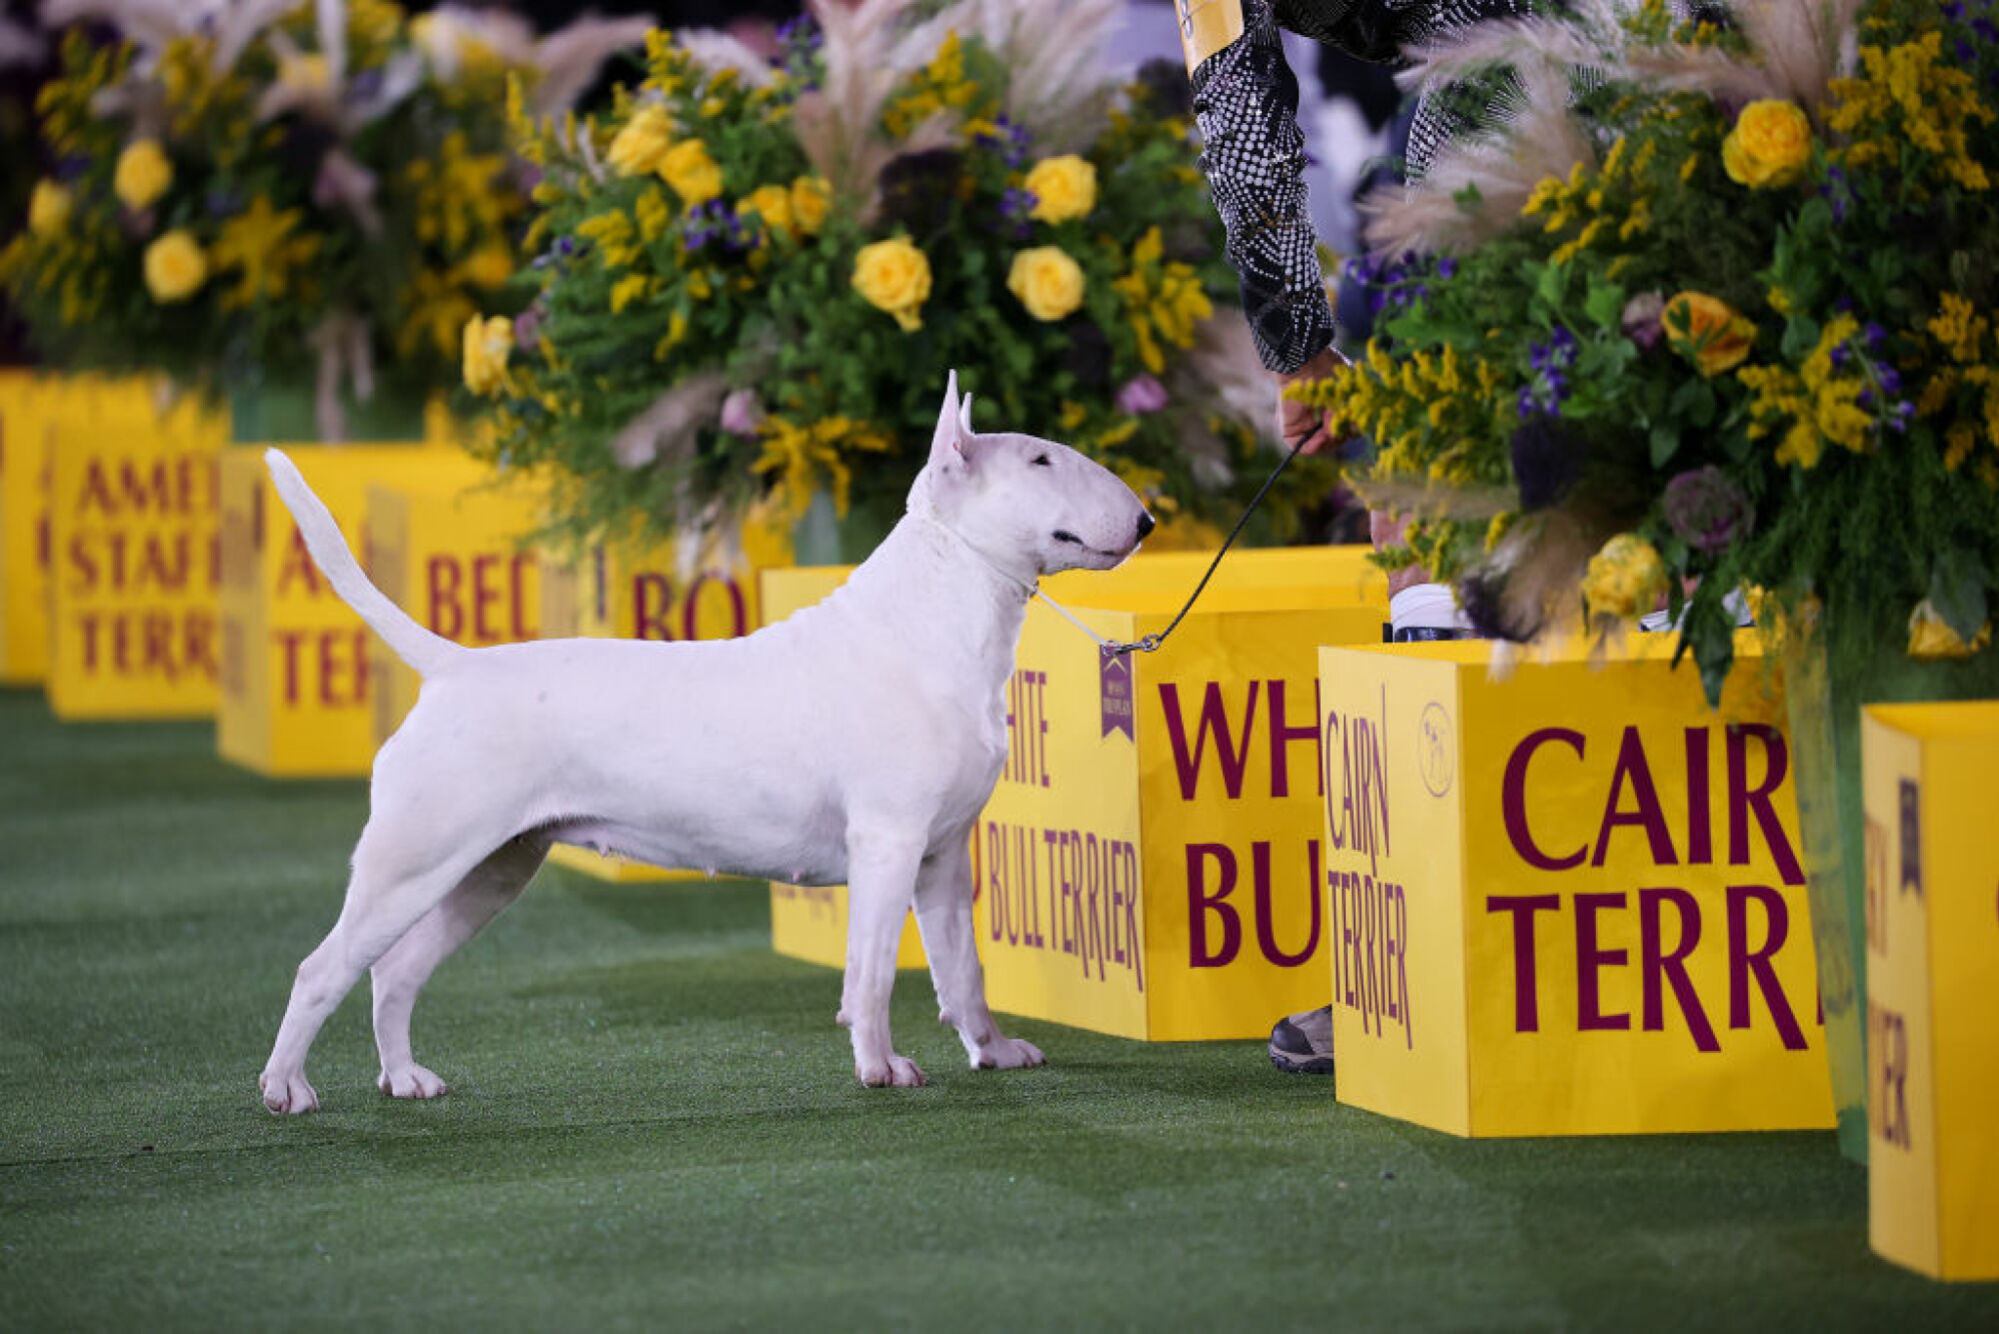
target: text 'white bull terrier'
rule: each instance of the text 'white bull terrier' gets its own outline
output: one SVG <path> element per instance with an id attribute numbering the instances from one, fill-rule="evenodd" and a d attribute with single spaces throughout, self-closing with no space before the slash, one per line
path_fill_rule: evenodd
<path id="1" fill-rule="evenodd" d="M 865 1085 L 922 1085 L 923 1073 L 892 1047 L 888 1009 L 901 924 L 914 903 L 943 1019 L 954 1026 L 977 1069 L 1039 1065 L 1041 1051 L 995 1027 L 974 943 L 968 836 L 1000 773 L 1006 746 L 1004 691 L 1036 578 L 1066 568 L 1111 569 L 1155 526 L 1140 500 L 1110 472 L 1062 445 L 1019 434 L 975 435 L 953 376 L 905 517 L 843 586 L 822 602 L 742 639 L 675 643 L 571 638 L 467 650 L 419 626 L 365 577 L 328 512 L 283 453 L 266 454 L 277 487 L 332 587 L 425 681 L 416 707 L 374 760 L 370 816 L 355 849 L 346 900 L 332 931 L 302 963 L 259 1088 L 272 1112 L 309 1112 L 319 1105 L 303 1066 L 319 1028 L 364 971 L 371 970 L 381 1090 L 398 1097 L 436 1097 L 446 1085 L 412 1058 L 410 1023 L 415 997 L 433 970 L 520 894 L 554 842 L 593 846 L 657 864 L 802 883 L 850 885 L 849 941 L 839 1020 L 850 1026 L 856 1075 Z"/>

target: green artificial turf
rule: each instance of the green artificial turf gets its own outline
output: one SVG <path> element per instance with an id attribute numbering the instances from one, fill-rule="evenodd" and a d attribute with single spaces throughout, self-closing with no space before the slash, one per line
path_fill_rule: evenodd
<path id="1" fill-rule="evenodd" d="M 283 1120 L 263 1111 L 254 1087 L 297 962 L 331 923 L 366 800 L 361 783 L 271 783 L 221 764 L 206 725 L 57 725 L 36 694 L 0 692 L 0 1326 L 8 1329 L 437 1328 L 1743 1328 L 1999 1328 L 1999 1286 L 1937 1284 L 1887 1266 L 1866 1249 L 1866 1180 L 1824 1134 L 1464 1142 L 1337 1105 L 1328 1080 L 1275 1073 L 1257 1043 L 1146 1046 L 1041 1023 L 1017 1023 L 1051 1058 L 1041 1071 L 973 1074 L 935 1017 L 926 977 L 905 974 L 895 1000 L 900 1043 L 933 1077 L 922 1091 L 863 1091 L 852 1080 L 834 973 L 772 956 L 761 885 L 607 886 L 555 870 L 435 978 L 417 1011 L 417 1055 L 453 1084 L 436 1103 L 398 1103 L 377 1095 L 364 983 L 327 1025 L 308 1066 L 326 1110 Z"/>

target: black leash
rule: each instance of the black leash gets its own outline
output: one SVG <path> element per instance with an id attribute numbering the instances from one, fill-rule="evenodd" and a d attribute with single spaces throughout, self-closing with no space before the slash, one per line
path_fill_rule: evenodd
<path id="1" fill-rule="evenodd" d="M 1186 602 L 1164 630 L 1143 636 L 1139 640 L 1122 643 L 1106 640 L 1044 594 L 1036 594 L 1097 640 L 1105 657 L 1121 657 L 1134 651 L 1155 652 L 1179 625 L 1207 586 L 1225 554 L 1239 536 L 1247 522 L 1278 478 L 1314 435 L 1316 431 L 1302 438 L 1273 469 L 1252 498 Z"/>

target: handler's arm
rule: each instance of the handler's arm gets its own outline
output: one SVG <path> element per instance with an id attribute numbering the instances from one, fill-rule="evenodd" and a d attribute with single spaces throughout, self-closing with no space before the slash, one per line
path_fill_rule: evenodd
<path id="1" fill-rule="evenodd" d="M 1281 375 L 1295 372 L 1332 344 L 1335 323 L 1319 265 L 1304 183 L 1304 140 L 1297 124 L 1298 85 L 1284 58 L 1278 28 L 1266 0 L 1177 0 L 1190 74 L 1195 115 L 1203 141 L 1201 163 L 1226 232 L 1226 258 L 1238 275 L 1243 308 L 1263 365 Z"/>

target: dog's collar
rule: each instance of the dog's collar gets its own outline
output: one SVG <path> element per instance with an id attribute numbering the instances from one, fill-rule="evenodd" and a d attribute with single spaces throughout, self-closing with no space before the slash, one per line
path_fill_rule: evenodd
<path id="1" fill-rule="evenodd" d="M 1027 600 L 1040 600 L 1098 644 L 1107 655 L 1115 655 L 1140 646 L 1150 652 L 1157 642 L 1121 645 L 1105 638 L 1041 589 L 1038 582 L 1024 581 L 999 565 L 962 534 L 933 515 L 912 510 L 912 516 L 939 529 L 960 544 L 978 560 L 1009 583 L 1022 591 Z"/>
<path id="2" fill-rule="evenodd" d="M 1025 598 L 1031 599 L 1039 593 L 1038 582 L 1031 580 L 1025 580 L 1002 566 L 973 543 L 962 533 L 933 515 L 912 510 L 912 516 L 940 530 L 954 540 L 979 561 L 1012 586 L 1020 590 Z"/>

